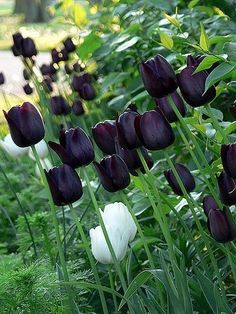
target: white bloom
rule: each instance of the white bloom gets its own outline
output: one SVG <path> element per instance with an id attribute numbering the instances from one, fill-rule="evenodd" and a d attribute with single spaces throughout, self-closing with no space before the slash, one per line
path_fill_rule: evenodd
<path id="1" fill-rule="evenodd" d="M 45 158 L 46 159 L 41 160 L 41 162 L 43 169 L 47 170 L 48 171 L 53 167 L 49 159 Z M 40 172 L 37 164 L 36 163 L 35 172 L 35 173 L 37 177 L 41 177 L 41 173 Z"/>
<path id="2" fill-rule="evenodd" d="M 48 153 L 48 148 L 46 143 L 45 140 L 42 140 L 36 144 L 35 143 L 35 147 L 40 159 L 43 159 L 47 157 Z M 31 148 L 30 147 L 29 153 L 29 157 L 34 160 L 35 160 L 33 153 Z"/>
<path id="3" fill-rule="evenodd" d="M 96 260 L 104 264 L 109 264 L 113 263 L 113 260 L 107 244 L 102 230 L 101 226 L 98 226 L 94 229 L 90 229 L 91 244 L 92 246 L 92 252 Z M 111 243 L 115 254 L 118 261 L 120 261 L 125 257 L 128 246 L 128 240 L 126 234 L 124 234 L 119 228 L 115 228 L 106 225 L 106 229 Z"/>
<path id="4" fill-rule="evenodd" d="M 27 153 L 29 149 L 28 147 L 20 147 L 18 146 L 14 143 L 10 134 L 9 134 L 2 140 L 0 140 L 0 146 L 12 157 L 16 158 L 21 156 Z"/>
<path id="5" fill-rule="evenodd" d="M 112 228 L 117 228 L 118 226 L 122 233 L 126 233 L 128 240 L 128 242 L 131 242 L 134 238 L 136 234 L 137 230 L 137 228 L 131 215 L 128 209 L 123 203 L 119 202 L 117 202 L 106 205 L 103 212 L 101 210 L 102 217 L 105 224 Z"/>

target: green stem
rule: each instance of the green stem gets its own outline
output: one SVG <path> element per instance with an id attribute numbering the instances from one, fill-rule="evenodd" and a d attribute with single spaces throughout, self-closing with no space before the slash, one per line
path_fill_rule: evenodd
<path id="1" fill-rule="evenodd" d="M 109 266 L 108 272 L 109 276 L 110 285 L 112 290 L 115 291 L 115 288 L 113 279 L 111 267 Z M 116 313 L 120 312 L 118 310 L 117 296 L 116 298 L 116 296 L 113 292 L 112 294 L 114 306 L 115 312 Z"/>
<path id="2" fill-rule="evenodd" d="M 224 144 L 228 144 L 228 140 L 226 135 L 223 130 L 218 121 L 215 117 L 211 107 L 209 103 L 206 107 L 207 109 L 208 114 L 212 121 L 214 128 L 221 134 L 222 138 Z"/>
<path id="3" fill-rule="evenodd" d="M 71 203 L 69 206 L 71 213 L 73 219 L 79 232 L 82 242 L 83 243 L 93 272 L 97 286 L 101 286 L 101 282 L 99 276 L 95 263 L 95 262 L 90 249 L 89 243 L 85 234 L 82 226 L 77 216 L 74 208 Z M 103 310 L 103 313 L 107 313 L 108 314 L 108 311 L 104 294 L 102 290 L 100 288 L 99 290 L 99 294 Z"/>

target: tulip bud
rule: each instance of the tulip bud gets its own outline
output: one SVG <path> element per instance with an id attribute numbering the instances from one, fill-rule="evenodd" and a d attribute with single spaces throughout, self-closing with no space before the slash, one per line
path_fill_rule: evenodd
<path id="1" fill-rule="evenodd" d="M 65 49 L 66 49 L 68 53 L 75 51 L 76 47 L 73 42 L 71 38 L 69 36 L 63 43 L 65 47 Z"/>
<path id="2" fill-rule="evenodd" d="M 73 69 L 75 72 L 79 72 L 84 70 L 86 68 L 84 67 L 83 67 L 77 62 L 73 64 Z"/>
<path id="3" fill-rule="evenodd" d="M 27 153 L 29 149 L 28 147 L 20 147 L 18 146 L 14 143 L 10 134 L 7 134 L 3 140 L 0 140 L 0 145 L 4 150 L 5 152 L 11 156 L 11 157 L 16 158 L 20 157 L 26 154 L 28 154 Z"/>
<path id="4" fill-rule="evenodd" d="M 5 78 L 3 73 L 1 71 L 0 74 L 0 85 L 3 85 L 5 81 Z"/>
<path id="5" fill-rule="evenodd" d="M 25 84 L 23 87 L 23 91 L 24 89 L 25 94 L 29 95 L 33 93 L 33 89 L 29 83 Z"/>
<path id="6" fill-rule="evenodd" d="M 91 83 L 91 78 L 89 74 L 88 73 L 84 73 L 84 74 L 79 76 L 77 75 L 74 76 L 72 82 L 72 86 L 75 91 L 80 92 L 80 89 L 81 91 L 83 85 L 86 83 Z"/>
<path id="7" fill-rule="evenodd" d="M 51 64 L 42 64 L 40 68 L 40 70 L 43 76 L 44 75 L 50 75 L 48 76 L 55 74 L 56 72 L 56 68 L 52 65 L 54 64 L 49 63 Z"/>
<path id="8" fill-rule="evenodd" d="M 3 111 L 6 119 L 8 123 L 11 135 L 14 143 L 20 147 L 25 147 L 30 146 L 36 144 L 43 139 L 45 134 L 44 125 L 41 116 L 37 110 L 32 104 L 28 102 L 24 102 L 22 106 L 15 106 L 11 108 L 8 112 Z"/>
<path id="9" fill-rule="evenodd" d="M 87 100 L 92 100 L 96 97 L 96 93 L 95 90 L 91 84 L 87 83 L 85 83 L 85 85 L 84 83 L 79 91 L 79 94 L 82 99 Z"/>
<path id="10" fill-rule="evenodd" d="M 65 115 L 69 113 L 70 112 L 70 108 L 66 101 L 64 97 L 59 95 L 60 96 L 55 96 L 51 97 L 50 103 L 51 103 L 52 112 L 56 115 Z"/>
<path id="11" fill-rule="evenodd" d="M 23 49 L 22 48 L 22 42 L 24 38 L 23 37 L 21 33 L 19 32 L 17 32 L 12 35 L 14 46 L 19 50 Z"/>
<path id="12" fill-rule="evenodd" d="M 159 150 L 165 148 L 169 146 L 174 142 L 175 138 L 173 131 L 170 125 L 163 115 L 153 110 L 146 112 L 142 115 L 137 116 L 135 120 L 135 129 L 140 140 L 145 147 L 150 150 Z"/>
<path id="13" fill-rule="evenodd" d="M 73 69 L 69 64 L 65 64 L 64 67 L 64 71 L 65 69 L 66 74 L 70 75 L 73 71 Z"/>
<path id="14" fill-rule="evenodd" d="M 140 147 L 142 144 L 136 132 L 135 127 L 135 118 L 140 115 L 139 114 L 138 112 L 132 110 L 128 110 L 126 111 L 120 115 L 116 122 L 117 129 L 119 141 L 122 147 L 128 149 L 132 149 Z"/>
<path id="15" fill-rule="evenodd" d="M 114 154 L 114 155 L 103 158 L 100 163 L 94 162 L 94 164 L 100 178 L 102 184 L 104 188 L 105 189 L 110 192 L 115 192 L 121 190 L 125 188 L 129 185 L 130 181 L 130 177 L 129 174 L 128 169 L 125 163 L 118 155 Z"/>
<path id="16" fill-rule="evenodd" d="M 64 47 L 60 52 L 59 55 L 61 60 L 64 61 L 68 61 L 69 60 L 69 56 L 67 51 Z"/>
<path id="17" fill-rule="evenodd" d="M 92 129 L 92 131 L 93 137 L 98 147 L 106 154 L 110 155 L 115 154 L 116 151 L 115 146 L 115 142 L 116 132 L 117 134 L 116 128 L 115 121 L 111 121 L 107 120 L 106 121 L 96 124 Z"/>
<path id="18" fill-rule="evenodd" d="M 220 176 L 217 178 L 220 196 L 221 199 L 224 204 L 230 206 L 236 204 L 236 181 L 232 178 L 228 176 L 226 172 L 221 172 Z"/>
<path id="19" fill-rule="evenodd" d="M 78 99 L 74 101 L 72 105 L 72 109 L 73 113 L 77 116 L 83 115 L 85 112 L 84 107 L 83 109 L 83 105 L 81 101 L 81 100 Z"/>
<path id="20" fill-rule="evenodd" d="M 167 60 L 160 55 L 158 55 L 153 58 L 145 62 L 141 63 L 140 67 L 140 71 L 145 88 L 152 97 L 159 98 L 166 96 L 171 93 L 172 93 L 178 88 L 176 76 L 171 66 L 167 61 Z"/>
<path id="21" fill-rule="evenodd" d="M 12 52 L 15 57 L 17 57 L 21 55 L 21 50 L 17 49 L 14 44 L 11 48 Z"/>
<path id="22" fill-rule="evenodd" d="M 56 64 L 60 62 L 61 61 L 60 52 L 55 48 L 53 48 L 51 52 L 51 55 L 53 63 L 57 63 Z"/>
<path id="23" fill-rule="evenodd" d="M 87 165 L 94 160 L 94 153 L 93 146 L 91 141 L 86 134 L 81 128 L 77 127 L 78 128 L 70 129 L 67 131 L 61 131 L 60 140 L 60 144 L 52 142 L 48 143 L 50 147 L 58 154 L 63 163 L 67 164 L 74 168 Z"/>
<path id="24" fill-rule="evenodd" d="M 35 44 L 32 38 L 27 37 L 22 40 L 22 56 L 26 58 L 32 58 L 30 57 L 35 56 L 37 55 L 37 51 L 35 45 Z"/>
<path id="25" fill-rule="evenodd" d="M 44 78 L 42 82 L 43 86 L 48 93 L 49 91 L 49 93 L 53 91 L 52 81 L 50 77 L 48 76 L 44 77 Z"/>
<path id="26" fill-rule="evenodd" d="M 205 93 L 205 84 L 208 74 L 206 71 L 202 71 L 195 74 L 193 74 L 195 70 L 195 67 L 189 66 L 184 69 L 181 72 L 177 77 L 180 90 L 183 97 L 188 104 L 193 107 L 198 107 L 206 104 L 214 99 L 216 95 L 215 87 L 214 86 L 210 87 Z"/>
<path id="27" fill-rule="evenodd" d="M 203 208 L 206 215 L 207 217 L 211 209 L 218 209 L 218 206 L 215 200 L 212 196 L 205 196 L 203 200 Z"/>
<path id="28" fill-rule="evenodd" d="M 130 173 L 134 176 L 138 176 L 137 170 L 142 170 L 140 171 L 145 172 L 144 167 L 143 169 L 142 163 L 139 157 L 136 149 L 130 150 L 122 148 L 117 140 L 115 141 L 116 147 L 116 153 L 123 159 L 127 166 Z M 153 161 L 152 160 L 149 156 L 146 149 L 142 147 L 141 150 L 141 151 L 149 169 L 151 169 L 153 165 Z"/>
<path id="29" fill-rule="evenodd" d="M 188 168 L 183 165 L 184 164 L 176 163 L 175 168 L 187 192 L 189 193 L 193 191 L 195 187 L 195 182 L 194 178 Z M 168 171 L 164 171 L 164 173 L 165 177 L 172 189 L 175 194 L 182 196 L 183 194 L 183 192 L 175 177 L 175 176 L 172 170 L 166 170 Z"/>
<path id="30" fill-rule="evenodd" d="M 221 156 L 222 162 L 224 169 L 228 176 L 233 177 L 231 178 L 236 178 L 236 162 L 235 164 L 236 158 L 236 144 L 232 144 L 226 145 L 223 144 L 221 147 Z"/>
<path id="31" fill-rule="evenodd" d="M 236 227 L 234 223 L 226 210 L 212 209 L 211 209 L 208 214 L 208 220 L 207 222 L 209 231 L 211 235 L 217 242 L 224 243 L 234 240 L 236 237 Z"/>
<path id="32" fill-rule="evenodd" d="M 40 159 L 45 159 L 47 157 L 48 153 L 48 148 L 46 143 L 45 140 L 42 140 L 36 144 L 35 147 L 35 148 Z M 35 158 L 31 148 L 29 150 L 29 157 L 34 160 L 35 160 Z"/>
<path id="33" fill-rule="evenodd" d="M 65 164 L 58 167 L 55 167 L 50 170 L 45 172 L 50 189 L 52 194 L 53 200 L 55 205 L 61 206 L 72 203 L 80 199 L 83 193 L 81 181 L 78 175 L 74 169 L 68 165 Z"/>
<path id="34" fill-rule="evenodd" d="M 157 107 L 165 117 L 168 121 L 170 123 L 178 121 L 178 119 L 176 115 L 169 102 L 169 101 L 168 97 L 165 97 L 161 98 L 156 98 L 155 101 L 158 107 Z M 178 91 L 174 91 L 173 93 L 169 95 L 172 99 L 175 105 L 182 116 L 184 117 L 186 113 L 186 108 L 182 99 L 178 93 L 176 92 Z"/>

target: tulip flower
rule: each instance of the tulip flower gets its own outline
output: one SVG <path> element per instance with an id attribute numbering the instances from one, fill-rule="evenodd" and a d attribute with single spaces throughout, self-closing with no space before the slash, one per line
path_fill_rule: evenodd
<path id="1" fill-rule="evenodd" d="M 220 176 L 217 178 L 220 196 L 220 197 L 222 201 L 225 205 L 232 205 L 236 204 L 236 180 L 235 180 L 229 176 L 228 176 L 226 172 L 221 172 Z"/>
<path id="2" fill-rule="evenodd" d="M 169 102 L 169 101 L 168 97 L 164 97 L 162 98 L 156 98 L 155 101 L 158 107 L 156 108 L 160 110 L 160 111 L 165 117 L 168 121 L 170 123 L 178 121 L 178 119 L 176 115 Z M 184 117 L 186 113 L 186 108 L 184 103 L 177 91 L 175 91 L 169 95 L 172 98 L 173 102 L 182 116 Z"/>
<path id="3" fill-rule="evenodd" d="M 133 110 L 129 109 L 128 110 L 121 114 L 117 120 L 116 123 L 118 135 L 118 137 L 120 144 L 123 148 L 130 149 L 138 148 L 138 147 L 142 146 L 142 144 L 136 132 L 135 127 L 135 118 L 140 115 L 139 114 L 139 113 Z"/>
<path id="4" fill-rule="evenodd" d="M 139 170 L 143 172 L 145 172 L 144 167 L 143 169 L 142 163 L 139 157 L 136 149 L 130 150 L 122 148 L 118 141 L 116 139 L 115 143 L 116 149 L 116 153 L 123 159 L 127 166 L 129 171 L 133 176 L 137 176 L 138 175 L 137 170 Z M 148 154 L 146 149 L 142 147 L 141 150 L 141 151 L 149 169 L 151 169 L 153 165 L 153 161 L 152 160 Z"/>
<path id="5" fill-rule="evenodd" d="M 140 71 L 145 88 L 149 94 L 153 97 L 157 98 L 161 98 L 168 95 L 168 94 L 172 93 L 176 90 L 178 86 L 176 77 L 174 71 L 171 66 L 167 61 L 167 60 L 160 55 L 158 55 L 153 58 L 145 62 L 142 62 L 140 66 Z"/>
<path id="6" fill-rule="evenodd" d="M 25 84 L 23 87 L 23 91 L 24 89 L 25 94 L 29 95 L 33 93 L 33 89 L 29 83 Z"/>
<path id="7" fill-rule="evenodd" d="M 64 97 L 59 95 L 60 96 L 55 96 L 51 97 L 51 100 L 50 100 L 52 112 L 56 115 L 65 115 L 69 113 L 71 109 L 70 108 L 67 102 Z"/>
<path id="8" fill-rule="evenodd" d="M 53 91 L 52 80 L 49 76 L 45 76 L 42 82 L 42 83 L 47 93 L 48 91 L 49 93 Z"/>
<path id="9" fill-rule="evenodd" d="M 45 159 L 47 157 L 48 153 L 48 148 L 46 143 L 45 140 L 41 140 L 40 142 L 35 145 L 35 148 L 40 159 Z M 29 157 L 34 160 L 35 160 L 31 147 L 29 150 Z"/>
<path id="10" fill-rule="evenodd" d="M 53 200 L 55 205 L 60 206 L 66 205 L 74 202 L 80 199 L 83 193 L 81 180 L 76 172 L 73 168 L 65 164 L 58 167 L 55 167 L 45 172 L 50 189 L 52 194 Z"/>
<path id="11" fill-rule="evenodd" d="M 165 148 L 169 146 L 174 142 L 175 138 L 173 131 L 170 125 L 163 115 L 156 111 L 152 110 L 146 112 L 142 115 L 137 116 L 135 120 L 135 129 L 138 136 L 140 140 L 144 147 L 150 150 L 159 150 Z"/>
<path id="12" fill-rule="evenodd" d="M 188 168 L 183 165 L 184 164 L 176 163 L 175 168 L 183 184 L 183 185 L 188 193 L 193 191 L 195 187 L 195 182 L 194 178 Z M 168 171 L 164 171 L 164 173 L 165 177 L 173 191 L 175 193 L 178 195 L 182 196 L 183 194 L 183 192 L 172 170 L 166 170 Z"/>
<path id="13" fill-rule="evenodd" d="M 88 73 L 84 73 L 84 74 L 79 76 L 77 75 L 74 76 L 72 82 L 72 86 L 75 91 L 80 92 L 81 89 L 83 85 L 87 83 L 90 84 L 91 82 L 91 77 Z"/>
<path id="14" fill-rule="evenodd" d="M 51 52 L 51 55 L 53 63 L 54 63 L 58 64 L 61 60 L 60 53 L 56 48 L 53 48 Z"/>
<path id="15" fill-rule="evenodd" d="M 14 56 L 20 56 L 22 52 L 22 42 L 24 38 L 23 37 L 21 33 L 17 32 L 12 35 L 13 39 L 13 46 L 11 48 Z"/>
<path id="16" fill-rule="evenodd" d="M 3 73 L 1 71 L 0 74 L 0 85 L 3 85 L 5 81 L 5 78 Z"/>
<path id="17" fill-rule="evenodd" d="M 82 99 L 87 100 L 92 100 L 96 97 L 96 93 L 95 90 L 91 84 L 87 83 L 85 83 L 85 85 L 84 83 L 79 91 L 79 94 Z"/>
<path id="18" fill-rule="evenodd" d="M 217 242 L 224 243 L 234 240 L 236 237 L 236 227 L 234 223 L 226 210 L 212 209 L 211 209 L 208 214 L 208 218 L 207 223 L 209 231 L 211 235 Z"/>
<path id="19" fill-rule="evenodd" d="M 93 146 L 91 141 L 86 134 L 81 128 L 77 127 L 78 128 L 70 129 L 67 131 L 61 131 L 60 140 L 60 144 L 52 142 L 48 143 L 50 147 L 58 154 L 63 163 L 67 164 L 74 168 L 82 166 L 86 166 L 94 160 L 94 153 Z"/>
<path id="20" fill-rule="evenodd" d="M 115 121 L 107 120 L 106 121 L 96 124 L 92 129 L 92 131 L 93 137 L 98 147 L 106 154 L 110 155 L 115 154 L 116 151 L 115 146 L 115 138 L 117 134 L 116 128 Z"/>
<path id="21" fill-rule="evenodd" d="M 208 74 L 206 71 L 202 71 L 195 74 L 193 74 L 195 70 L 195 67 L 191 66 L 189 66 L 184 69 L 181 72 L 177 77 L 180 90 L 183 97 L 188 104 L 193 107 L 198 107 L 206 104 L 214 99 L 216 95 L 215 87 L 214 86 L 210 87 L 205 93 L 205 84 Z"/>
<path id="22" fill-rule="evenodd" d="M 218 206 L 215 200 L 212 196 L 205 196 L 203 200 L 203 208 L 206 215 L 207 217 L 211 209 L 218 209 Z"/>
<path id="23" fill-rule="evenodd" d="M 114 154 L 114 155 L 103 158 L 100 163 L 94 162 L 94 165 L 97 171 L 101 181 L 102 185 L 107 191 L 111 192 L 115 192 L 121 190 L 125 188 L 129 185 L 130 181 L 130 177 L 129 174 L 128 169 L 125 163 L 118 155 Z"/>
<path id="24" fill-rule="evenodd" d="M 68 53 L 75 51 L 76 47 L 71 38 L 69 36 L 66 40 L 65 39 L 63 43 L 65 47 L 65 49 L 66 49 Z"/>
<path id="25" fill-rule="evenodd" d="M 73 113 L 77 116 L 83 115 L 85 112 L 83 105 L 81 101 L 81 100 L 78 99 L 74 101 L 72 105 L 72 109 Z"/>
<path id="26" fill-rule="evenodd" d="M 35 56 L 37 55 L 37 51 L 35 45 L 35 44 L 32 38 L 28 37 L 26 38 L 24 38 L 21 43 L 22 47 L 22 56 L 26 58 L 32 58 L 30 57 Z"/>
<path id="27" fill-rule="evenodd" d="M 231 178 L 236 178 L 236 162 L 235 164 L 236 158 L 236 144 L 231 144 L 227 145 L 222 145 L 221 148 L 221 156 L 222 162 L 224 169 L 228 176 L 233 177 Z"/>
<path id="28" fill-rule="evenodd" d="M 12 157 L 15 158 L 22 157 L 20 156 L 26 155 L 29 149 L 28 147 L 20 147 L 18 146 L 14 143 L 10 134 L 8 134 L 8 136 L 7 134 L 3 140 L 0 140 L 0 145 L 4 150 L 8 154 Z"/>
<path id="29" fill-rule="evenodd" d="M 61 61 L 68 61 L 69 60 L 69 56 L 67 51 L 66 48 L 63 48 L 60 52 L 59 54 Z"/>
<path id="30" fill-rule="evenodd" d="M 201 62 L 206 58 L 206 55 L 200 55 L 193 57 L 195 56 L 189 55 L 187 57 L 187 66 L 191 66 L 195 67 L 195 70 Z M 215 69 L 213 68 L 216 68 L 219 64 L 219 62 L 215 62 L 210 68 L 204 70 L 209 74 Z"/>
<path id="31" fill-rule="evenodd" d="M 28 102 L 24 102 L 22 106 L 15 106 L 11 108 L 8 112 L 3 111 L 6 119 L 8 123 L 11 135 L 14 143 L 20 147 L 25 147 L 30 146 L 36 144 L 43 139 L 45 134 L 44 125 L 41 116 L 36 108 L 32 104 Z"/>
<path id="32" fill-rule="evenodd" d="M 53 65 L 52 63 L 48 64 L 42 64 L 40 68 L 40 70 L 43 76 L 44 75 L 50 75 L 48 76 L 55 74 L 57 70 L 56 69 Z"/>

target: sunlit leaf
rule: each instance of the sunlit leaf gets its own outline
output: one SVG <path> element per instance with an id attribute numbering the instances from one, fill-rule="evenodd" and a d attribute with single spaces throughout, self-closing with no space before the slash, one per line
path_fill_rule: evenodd
<path id="1" fill-rule="evenodd" d="M 159 31 L 160 38 L 162 45 L 166 48 L 171 50 L 173 47 L 173 39 L 166 33 L 162 31 Z"/>
<path id="2" fill-rule="evenodd" d="M 203 50 L 208 51 L 209 49 L 209 40 L 204 27 L 202 23 L 200 23 L 201 31 L 199 43 L 200 43 L 200 46 Z"/>

